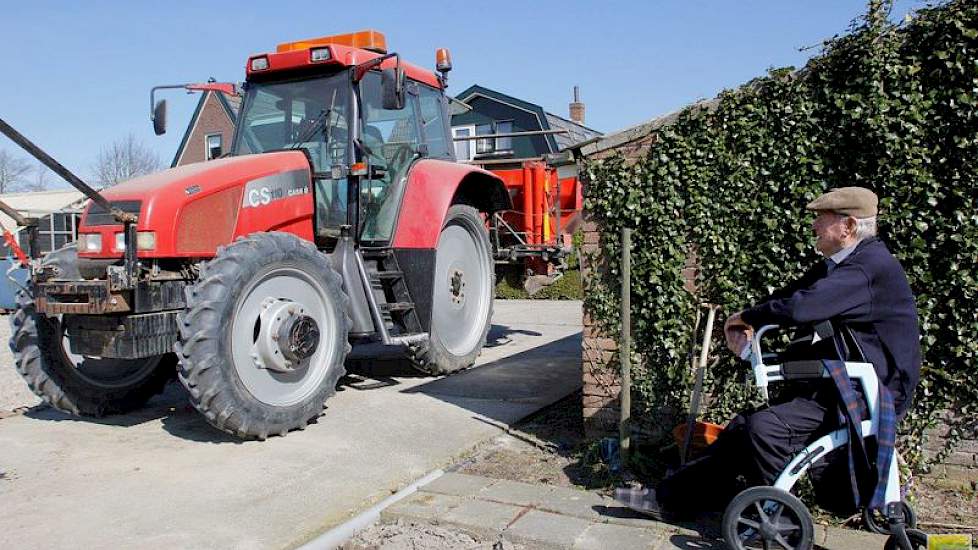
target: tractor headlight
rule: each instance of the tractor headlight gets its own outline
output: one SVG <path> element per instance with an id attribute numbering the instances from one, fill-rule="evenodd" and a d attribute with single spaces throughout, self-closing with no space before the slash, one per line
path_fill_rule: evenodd
<path id="1" fill-rule="evenodd" d="M 156 246 L 156 236 L 154 231 L 141 231 L 137 233 L 137 250 L 155 250 Z"/>
<path id="2" fill-rule="evenodd" d="M 320 62 L 327 61 L 331 59 L 331 53 L 329 48 L 315 48 L 310 50 L 310 56 L 311 62 Z"/>
<path id="3" fill-rule="evenodd" d="M 154 250 L 156 247 L 156 239 L 155 232 L 151 231 L 138 231 L 136 237 L 137 250 Z M 115 250 L 121 252 L 125 252 L 126 242 L 124 231 L 119 233 L 115 233 Z"/>
<path id="4" fill-rule="evenodd" d="M 102 238 L 101 234 L 95 233 L 91 233 L 89 234 L 78 234 L 77 243 L 77 250 L 81 252 L 94 253 L 101 252 L 102 248 Z"/>

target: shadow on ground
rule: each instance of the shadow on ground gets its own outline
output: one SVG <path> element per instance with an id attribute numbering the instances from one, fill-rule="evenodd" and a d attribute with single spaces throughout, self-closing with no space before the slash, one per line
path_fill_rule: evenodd
<path id="1" fill-rule="evenodd" d="M 515 422 L 533 411 L 575 391 L 580 385 L 580 333 L 536 347 L 448 377 L 435 378 L 414 368 L 399 348 L 372 344 L 358 347 L 346 363 L 348 374 L 339 381 L 337 391 L 369 391 L 401 384 L 403 379 L 433 378 L 432 380 L 404 391 L 408 393 L 423 393 L 468 409 L 476 414 L 507 423 Z M 52 422 L 80 422 L 111 426 L 130 427 L 157 420 L 161 422 L 164 430 L 174 436 L 193 441 L 221 444 L 228 443 L 239 444 L 244 442 L 213 427 L 190 404 L 182 385 L 175 381 L 167 385 L 163 393 L 151 399 L 144 407 L 129 413 L 98 418 L 73 416 L 43 405 L 28 410 L 24 416 L 34 419 Z M 509 343 L 513 334 L 540 336 L 538 332 L 514 329 L 504 325 L 493 325 L 490 330 L 487 347 L 501 346 Z M 572 356 L 578 359 L 576 363 L 567 361 Z"/>
<path id="2" fill-rule="evenodd" d="M 184 388 L 178 382 L 174 381 L 167 385 L 162 393 L 150 399 L 145 406 L 133 412 L 102 417 L 79 417 L 65 413 L 46 405 L 37 406 L 24 413 L 24 417 L 51 422 L 77 422 L 109 426 L 132 427 L 148 422 L 160 420 L 163 429 L 172 435 L 188 440 L 215 443 L 231 443 L 238 444 L 244 442 L 211 426 L 193 407 L 187 398 Z"/>

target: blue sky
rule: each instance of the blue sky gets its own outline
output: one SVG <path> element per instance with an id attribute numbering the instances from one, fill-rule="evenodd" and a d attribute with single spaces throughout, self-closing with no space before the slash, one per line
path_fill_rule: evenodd
<path id="1" fill-rule="evenodd" d="M 764 74 L 769 67 L 802 66 L 823 40 L 841 32 L 866 9 L 864 0 L 683 0 L 580 2 L 574 1 L 414 2 L 184 2 L 94 1 L 52 2 L 37 0 L 8 7 L 0 24 L 0 51 L 5 52 L 0 80 L 0 116 L 86 179 L 99 150 L 131 132 L 169 165 L 198 97 L 170 93 L 169 132 L 163 138 L 154 137 L 149 119 L 149 90 L 153 85 L 207 80 L 241 81 L 246 56 L 273 49 L 280 42 L 370 28 L 386 33 L 389 48 L 415 63 L 432 67 L 436 47 L 450 48 L 454 63 L 449 92 L 454 94 L 475 83 L 539 104 L 554 114 L 566 116 L 573 85 L 578 85 L 587 108 L 587 125 L 606 133 L 636 124 Z M 917 0 L 899 0 L 893 13 L 896 19 L 925 3 Z M 0 137 L 0 148 L 21 155 L 14 144 Z"/>

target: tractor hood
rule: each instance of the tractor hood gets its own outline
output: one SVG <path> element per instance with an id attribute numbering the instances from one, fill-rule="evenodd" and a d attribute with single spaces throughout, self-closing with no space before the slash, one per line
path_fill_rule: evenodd
<path id="1" fill-rule="evenodd" d="M 311 238 L 312 198 L 309 161 L 300 151 L 284 151 L 227 158 L 182 166 L 127 181 L 101 191 L 102 195 L 115 207 L 138 216 L 137 231 L 154 233 L 155 247 L 137 252 L 140 257 L 208 257 L 214 254 L 216 247 L 231 242 L 236 236 L 257 231 L 288 228 L 305 220 Z M 121 257 L 122 252 L 115 249 L 115 234 L 122 230 L 122 225 L 100 207 L 89 203 L 82 217 L 79 234 L 102 233 L 101 248 L 79 246 L 79 255 L 85 257 Z"/>

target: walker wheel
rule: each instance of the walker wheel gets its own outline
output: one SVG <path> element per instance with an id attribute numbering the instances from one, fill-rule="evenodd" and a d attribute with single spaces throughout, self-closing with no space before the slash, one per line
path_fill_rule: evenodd
<path id="1" fill-rule="evenodd" d="M 889 535 L 891 534 L 886 516 L 878 511 L 867 508 L 863 508 L 863 522 L 865 527 L 870 531 L 878 534 Z M 904 523 L 906 529 L 915 529 L 917 525 L 917 518 L 914 510 L 906 501 L 902 501 L 903 511 L 905 520 Z"/>
<path id="2" fill-rule="evenodd" d="M 738 494 L 727 507 L 722 520 L 722 532 L 725 543 L 731 548 L 737 550 L 752 548 L 795 550 L 806 550 L 812 548 L 814 536 L 813 520 L 805 505 L 796 497 L 785 491 L 767 486 L 760 486 L 750 488 Z"/>
<path id="3" fill-rule="evenodd" d="M 911 550 L 923 550 L 927 548 L 927 535 L 922 531 L 915 529 L 907 529 L 906 533 L 909 540 Z M 884 544 L 884 550 L 900 550 L 901 548 L 895 536 L 891 535 Z"/>

